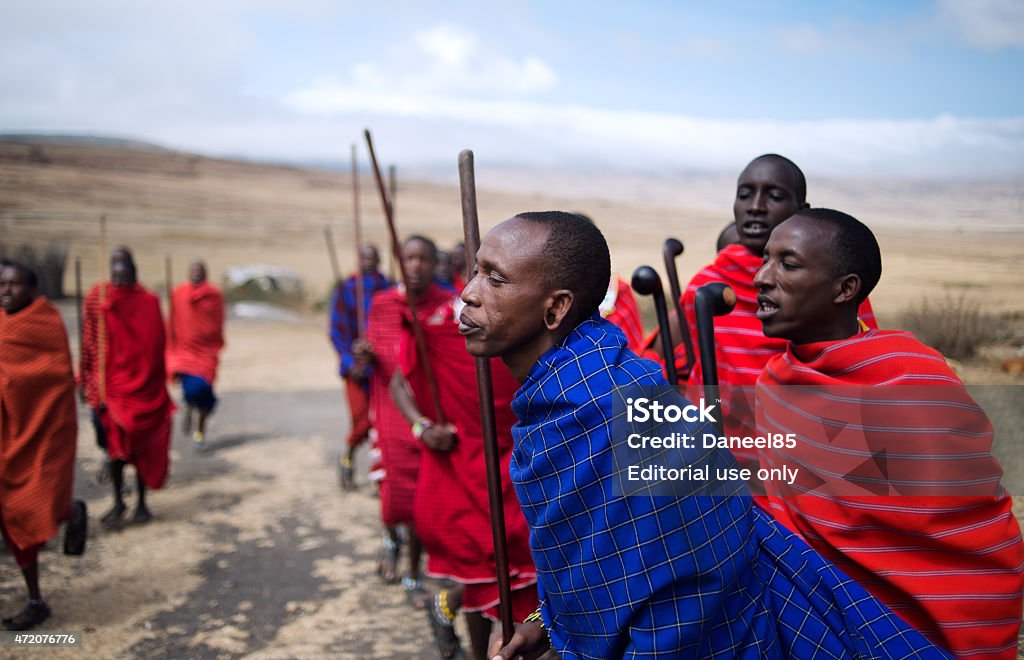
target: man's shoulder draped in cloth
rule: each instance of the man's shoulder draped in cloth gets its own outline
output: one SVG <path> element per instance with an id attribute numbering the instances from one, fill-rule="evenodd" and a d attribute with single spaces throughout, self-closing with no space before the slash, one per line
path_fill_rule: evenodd
<path id="1" fill-rule="evenodd" d="M 162 487 L 168 474 L 172 403 L 166 388 L 165 347 L 165 332 L 158 298 L 140 285 L 118 286 L 103 283 L 92 288 L 86 297 L 83 322 L 82 377 L 86 385 L 89 405 L 98 411 L 107 435 L 107 450 L 113 460 L 121 460 L 135 465 L 144 483 L 154 489 Z M 102 304 L 104 342 L 104 386 L 101 400 L 99 384 L 99 325 L 100 303 L 99 286 L 105 286 Z"/>
<path id="2" fill-rule="evenodd" d="M 697 273 L 686 287 L 681 301 L 695 351 L 698 345 L 695 302 L 696 290 L 710 282 L 724 282 L 735 291 L 737 301 L 733 312 L 714 319 L 716 354 L 726 435 L 756 436 L 753 406 L 753 389 L 762 370 L 770 358 L 786 350 L 786 340 L 766 337 L 756 316 L 758 291 L 753 284 L 754 277 L 763 263 L 763 258 L 741 245 L 735 244 L 723 249 L 712 263 Z M 869 328 L 878 328 L 869 300 L 865 300 L 859 311 L 859 317 Z M 698 388 L 704 383 L 700 357 L 698 353 L 689 381 L 691 387 Z M 741 462 L 756 464 L 756 452 L 739 449 L 734 452 Z"/>
<path id="3" fill-rule="evenodd" d="M 467 584 L 496 582 L 494 545 L 491 529 L 482 429 L 474 358 L 466 351 L 464 338 L 459 334 L 455 306 L 461 304 L 450 296 L 433 310 L 425 309 L 418 315 L 441 404 L 447 422 L 456 425 L 458 440 L 453 450 L 446 452 L 423 448 L 415 511 L 417 532 L 429 555 L 428 571 L 436 577 L 450 577 Z M 508 467 L 513 446 L 511 428 L 516 421 L 509 405 L 519 385 L 500 359 L 491 359 L 497 437 L 503 483 L 503 500 L 512 589 L 534 584 L 536 576 L 528 544 L 529 531 L 508 476 Z M 423 370 L 420 365 L 411 327 L 407 324 L 401 351 L 402 370 L 414 393 L 418 408 L 430 418 L 436 416 Z M 537 608 L 535 599 L 527 611 L 516 613 L 521 619 Z M 497 603 L 496 588 L 487 607 Z"/>
<path id="4" fill-rule="evenodd" d="M 370 379 L 370 397 L 385 476 L 381 483 L 381 516 L 384 524 L 413 523 L 413 505 L 420 464 L 420 442 L 413 437 L 408 423 L 392 401 L 389 390 L 390 381 L 399 365 L 399 352 L 404 331 L 403 316 L 408 305 L 404 287 L 396 286 L 373 294 L 367 325 L 366 339 L 372 345 L 374 358 Z M 433 309 L 451 297 L 452 293 L 433 283 L 416 301 L 417 309 Z"/>
<path id="5" fill-rule="evenodd" d="M 997 487 L 1001 469 L 991 456 L 992 425 L 941 355 L 904 332 L 873 330 L 843 340 L 793 346 L 769 362 L 757 385 L 757 419 L 762 433 L 795 433 L 797 448 L 762 459 L 766 462 L 788 461 L 801 464 L 806 475 L 792 485 L 773 481 L 767 484 L 772 513 L 929 638 L 960 656 L 1015 658 L 1024 584 L 1024 543 L 1008 497 Z M 846 478 L 832 482 L 822 474 L 846 474 Z"/>
<path id="6" fill-rule="evenodd" d="M 537 361 L 511 404 L 520 422 L 513 428 L 515 443 L 510 473 L 531 531 L 531 547 L 537 567 L 542 610 L 553 646 L 565 658 L 747 657 L 945 657 L 942 653 L 793 534 L 786 532 L 742 495 L 673 497 L 623 494 L 611 446 L 626 439 L 612 436 L 614 392 L 633 386 L 666 387 L 657 365 L 626 350 L 623 333 L 597 317 L 587 320 Z M 687 431 L 700 437 L 696 424 Z M 715 460 L 733 460 L 720 452 Z"/>
<path id="7" fill-rule="evenodd" d="M 56 534 L 58 525 L 69 517 L 70 511 L 77 437 L 76 407 L 74 395 L 74 379 L 66 332 L 59 311 L 41 295 L 18 313 L 11 315 L 0 309 L 0 517 L 13 542 L 20 548 L 28 548 L 45 542 Z"/>
<path id="8" fill-rule="evenodd" d="M 205 280 L 197 285 L 190 282 L 179 285 L 172 293 L 171 317 L 168 322 L 167 347 L 167 373 L 171 377 L 178 372 L 201 377 L 212 385 L 215 381 L 220 352 L 225 344 L 223 333 L 225 313 L 224 298 L 220 289 Z"/>

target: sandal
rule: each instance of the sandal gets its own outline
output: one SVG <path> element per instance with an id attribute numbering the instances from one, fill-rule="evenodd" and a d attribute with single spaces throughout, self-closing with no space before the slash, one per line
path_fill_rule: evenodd
<path id="1" fill-rule="evenodd" d="M 454 614 L 447 606 L 447 590 L 441 590 L 431 601 L 426 608 L 427 616 L 441 657 L 447 659 L 459 657 L 463 657 L 459 638 L 454 629 Z"/>
<path id="2" fill-rule="evenodd" d="M 416 609 L 424 609 L 431 600 L 429 593 L 424 588 L 420 579 L 413 579 L 405 575 L 402 579 L 402 583 L 408 602 Z"/>
<path id="3" fill-rule="evenodd" d="M 2 624 L 7 630 L 16 631 L 21 631 L 28 630 L 46 621 L 51 616 L 51 610 L 44 600 L 32 600 L 30 599 L 23 610 L 13 617 L 3 619 Z"/>
<path id="4" fill-rule="evenodd" d="M 115 503 L 114 507 L 105 514 L 101 519 L 101 523 L 106 527 L 116 527 L 120 525 L 127 508 L 123 503 Z"/>
<path id="5" fill-rule="evenodd" d="M 102 463 L 95 476 L 96 484 L 103 485 L 110 483 L 111 479 L 111 462 L 108 457 L 104 457 Z"/>
<path id="6" fill-rule="evenodd" d="M 377 571 L 378 575 L 388 584 L 395 584 L 399 582 L 401 578 L 398 574 L 398 566 L 401 549 L 401 545 L 399 541 L 393 540 L 385 531 L 381 548 L 379 552 L 379 561 Z"/>
<path id="7" fill-rule="evenodd" d="M 347 491 L 352 491 L 356 489 L 354 478 L 354 473 L 353 462 L 351 458 L 343 453 L 339 458 L 339 480 L 342 490 Z"/>

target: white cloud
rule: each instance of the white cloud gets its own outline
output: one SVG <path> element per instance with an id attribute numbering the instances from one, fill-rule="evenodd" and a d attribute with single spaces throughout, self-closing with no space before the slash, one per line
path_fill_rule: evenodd
<path id="1" fill-rule="evenodd" d="M 944 21 L 968 43 L 987 50 L 998 50 L 1004 48 L 1024 49 L 1024 3 L 1019 0 L 939 0 L 938 16 Z"/>
<path id="2" fill-rule="evenodd" d="M 483 45 L 475 34 L 458 26 L 442 23 L 414 33 L 412 40 L 414 51 L 398 54 L 385 61 L 359 62 L 351 67 L 350 76 L 353 83 L 365 88 L 415 90 L 423 94 L 457 93 L 482 95 L 506 98 L 540 93 L 556 88 L 559 78 L 550 66 L 537 56 L 529 55 L 516 59 Z"/>
<path id="3" fill-rule="evenodd" d="M 779 151 L 826 174 L 893 175 L 911 177 L 1024 173 L 1024 117 L 1001 119 L 969 119 L 945 115 L 929 119 L 903 120 L 846 120 L 790 121 L 762 120 L 712 120 L 667 113 L 610 110 L 571 105 L 554 105 L 533 101 L 490 100 L 471 96 L 425 94 L 399 89 L 383 93 L 325 79 L 288 95 L 284 102 L 293 111 L 319 119 L 361 116 L 397 118 L 424 126 L 458 126 L 465 145 L 476 139 L 497 145 L 499 159 L 564 159 L 573 166 L 613 163 L 635 168 L 692 168 L 710 170 L 731 170 L 757 153 Z"/>
<path id="4" fill-rule="evenodd" d="M 474 36 L 455 27 L 445 24 L 440 24 L 427 30 L 417 33 L 414 37 L 414 41 L 424 53 L 433 57 L 445 66 L 460 70 L 465 68 L 468 58 L 476 48 L 477 41 Z"/>
<path id="5" fill-rule="evenodd" d="M 977 119 L 947 116 L 911 120 L 727 121 L 672 114 L 550 103 L 570 69 L 556 71 L 546 58 L 559 50 L 548 43 L 543 53 L 523 41 L 497 39 L 457 23 L 439 21 L 420 29 L 404 27 L 384 48 L 358 50 L 377 54 L 352 58 L 351 51 L 310 43 L 316 62 L 295 45 L 310 23 L 332 25 L 345 23 L 344 3 L 333 0 L 296 0 L 285 9 L 277 0 L 153 0 L 138 4 L 119 0 L 40 0 L 0 3 L 0 37 L 6 52 L 0 60 L 0 131 L 34 130 L 134 136 L 200 152 L 277 159 L 336 159 L 367 125 L 373 128 L 382 152 L 406 165 L 449 163 L 460 148 L 472 147 L 489 161 L 572 169 L 720 170 L 733 173 L 755 153 L 781 151 L 817 173 L 913 176 L 1021 176 L 1024 171 L 1024 117 Z M 990 44 L 1018 43 L 1023 32 L 1012 5 L 989 2 L 965 31 Z M 679 39 L 679 50 L 699 58 L 742 60 L 742 48 L 711 35 Z M 810 51 L 851 32 L 838 25 L 827 29 L 806 25 L 791 33 L 792 45 Z M 261 20 L 286 27 L 272 39 L 238 16 L 253 5 L 266 10 Z M 1000 16 L 1014 27 L 1014 36 L 991 24 Z M 570 80 L 585 95 L 588 74 Z M 264 77 L 267 61 L 281 68 Z M 605 65 L 595 50 L 593 68 Z M 960 4 L 949 3 L 944 11 L 957 12 Z M 669 50 L 652 42 L 651 53 Z"/>

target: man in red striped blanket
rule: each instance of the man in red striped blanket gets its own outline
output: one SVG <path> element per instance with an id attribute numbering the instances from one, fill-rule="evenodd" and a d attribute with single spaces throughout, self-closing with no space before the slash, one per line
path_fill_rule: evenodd
<path id="1" fill-rule="evenodd" d="M 757 309 L 756 290 L 752 280 L 761 265 L 765 246 L 775 227 L 801 209 L 807 208 L 805 177 L 799 167 L 787 158 L 774 154 L 766 154 L 754 159 L 741 173 L 738 179 L 733 211 L 739 243 L 726 246 L 711 263 L 693 277 L 682 296 L 682 303 L 693 345 L 697 347 L 695 296 L 700 287 L 712 282 L 725 282 L 735 291 L 737 302 L 733 312 L 715 319 L 715 341 L 725 434 L 731 436 L 754 436 L 753 391 L 758 376 L 769 359 L 785 350 L 786 341 L 764 336 L 755 313 Z M 733 453 L 743 467 L 757 466 L 756 450 L 733 449 Z M 691 372 L 689 383 L 698 392 L 704 381 L 699 355 Z M 870 327 L 877 327 L 869 302 L 865 298 L 859 317 Z M 756 496 L 760 494 L 758 484 L 750 482 Z"/>
<path id="2" fill-rule="evenodd" d="M 438 394 L 438 403 L 446 423 L 439 423 L 411 324 L 407 322 L 400 352 L 401 375 L 392 379 L 392 400 L 405 415 L 423 446 L 414 507 L 415 527 L 428 554 L 428 575 L 454 580 L 455 586 L 436 594 L 428 605 L 428 615 L 442 658 L 458 657 L 458 642 L 453 625 L 460 608 L 464 612 L 474 657 L 485 657 L 492 621 L 497 620 L 499 599 L 482 426 L 475 360 L 465 349 L 465 340 L 459 332 L 459 314 L 464 305 L 453 296 L 432 310 L 424 308 L 418 315 L 424 346 Z M 516 421 L 509 404 L 520 384 L 498 358 L 491 360 L 496 439 L 501 469 L 505 527 L 514 619 L 521 620 L 537 609 L 536 572 L 529 549 L 529 530 L 507 472 L 513 448 L 511 429 Z"/>
<path id="3" fill-rule="evenodd" d="M 415 234 L 407 238 L 402 246 L 402 258 L 408 281 L 408 291 L 404 284 L 379 291 L 373 295 L 367 320 L 366 339 L 353 342 L 354 366 L 351 371 L 356 377 L 368 377 L 370 388 L 370 403 L 385 475 L 380 484 L 381 520 L 385 528 L 378 573 L 386 583 L 396 583 L 402 579 L 398 566 L 401 549 L 400 525 L 405 527 L 408 544 L 408 571 L 404 581 L 408 590 L 413 591 L 419 582 L 422 547 L 414 526 L 414 502 L 421 460 L 421 444 L 413 435 L 406 420 L 391 398 L 389 387 L 394 374 L 400 369 L 399 352 L 404 332 L 403 315 L 408 308 L 408 296 L 412 295 L 417 311 L 430 311 L 451 298 L 454 292 L 434 282 L 434 271 L 436 264 L 436 247 L 432 240 Z"/>
<path id="4" fill-rule="evenodd" d="M 28 630 L 46 621 L 52 612 L 40 592 L 38 555 L 45 542 L 56 535 L 58 526 L 71 515 L 77 432 L 74 380 L 66 332 L 60 313 L 45 297 L 37 295 L 38 279 L 34 272 L 19 264 L 0 264 L 0 538 L 0 547 L 7 544 L 23 576 L 29 594 L 26 606 L 17 614 L 2 620 L 3 627 L 10 630 Z M 85 533 L 79 518 L 79 531 Z"/>
<path id="5" fill-rule="evenodd" d="M 827 209 L 801 210 L 774 230 L 766 246 L 764 263 L 753 280 L 759 291 L 757 315 L 767 336 L 788 342 L 785 352 L 770 359 L 756 385 L 756 415 L 760 436 L 785 439 L 780 450 L 761 452 L 761 468 L 779 471 L 765 482 L 771 513 L 935 643 L 962 657 L 1015 658 L 1024 584 L 1024 546 L 1009 498 L 999 486 L 1000 468 L 990 453 L 993 427 L 941 355 L 905 332 L 868 329 L 858 319 L 858 309 L 881 275 L 880 249 L 871 231 L 851 216 Z M 787 467 L 789 478 L 778 478 Z"/>

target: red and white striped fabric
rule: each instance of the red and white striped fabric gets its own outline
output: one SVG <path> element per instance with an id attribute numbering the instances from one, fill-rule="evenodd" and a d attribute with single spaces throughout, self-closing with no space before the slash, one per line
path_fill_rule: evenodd
<path id="1" fill-rule="evenodd" d="M 381 454 L 381 463 L 384 473 L 380 488 L 381 520 L 386 525 L 415 522 L 413 506 L 420 464 L 421 442 L 412 436 L 409 424 L 391 399 L 389 385 L 396 370 L 400 368 L 399 351 L 404 334 L 403 317 L 409 305 L 403 288 L 393 287 L 375 293 L 372 298 L 367 323 L 366 339 L 373 347 L 374 360 L 370 378 L 370 402 L 376 436 L 376 445 Z M 417 313 L 431 311 L 452 297 L 450 292 L 433 283 L 416 301 Z"/>
<path id="2" fill-rule="evenodd" d="M 764 260 L 760 255 L 755 255 L 742 245 L 734 244 L 723 249 L 712 263 L 697 273 L 690 282 L 682 296 L 682 304 L 695 352 L 698 346 L 695 304 L 696 290 L 710 282 L 722 282 L 730 286 L 736 294 L 737 302 L 733 312 L 715 319 L 715 343 L 725 433 L 730 436 L 756 436 L 753 409 L 753 389 L 762 370 L 771 358 L 785 351 L 788 341 L 765 337 L 761 322 L 756 318 L 758 289 L 753 286 L 753 281 Z M 689 381 L 691 388 L 700 388 L 704 382 L 699 350 Z M 870 328 L 878 328 L 869 301 L 865 300 L 859 311 L 859 318 Z M 733 452 L 741 462 L 757 463 L 756 450 L 738 450 Z"/>
<path id="3" fill-rule="evenodd" d="M 953 486 L 988 466 L 988 473 L 998 475 L 998 465 L 989 455 L 993 426 L 940 355 L 905 332 L 872 330 L 845 340 L 792 346 L 768 363 L 757 383 L 756 414 L 760 433 L 795 433 L 798 448 L 786 451 L 792 464 L 838 475 L 846 469 L 836 467 L 852 453 L 843 438 L 855 438 L 877 456 L 886 451 L 879 473 L 885 478 L 862 491 L 879 494 L 852 497 L 840 488 L 813 488 L 817 494 L 805 494 L 811 478 L 765 482 L 771 513 L 932 641 L 965 658 L 1015 658 L 1024 586 L 1024 543 L 1008 497 L 1002 493 L 991 479 L 974 488 Z M 762 466 L 778 464 L 779 454 L 762 453 Z M 885 493 L 931 493 L 927 495 L 881 495 Z M 855 481 L 868 474 L 861 469 Z"/>
<path id="4" fill-rule="evenodd" d="M 628 348 L 638 354 L 643 350 L 644 338 L 644 332 L 641 314 L 630 285 L 617 276 L 613 275 L 609 288 L 609 294 L 604 301 L 611 302 L 610 309 L 606 310 L 603 302 L 601 309 L 602 316 L 622 330 L 626 336 Z M 614 293 L 611 288 L 615 288 Z"/>

